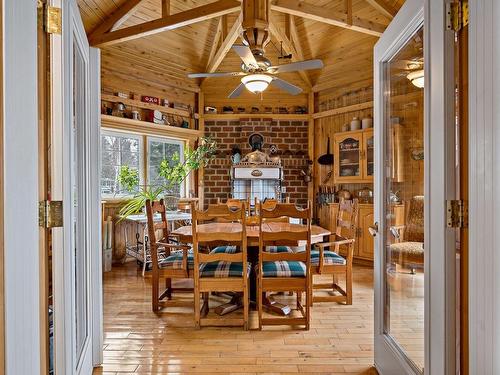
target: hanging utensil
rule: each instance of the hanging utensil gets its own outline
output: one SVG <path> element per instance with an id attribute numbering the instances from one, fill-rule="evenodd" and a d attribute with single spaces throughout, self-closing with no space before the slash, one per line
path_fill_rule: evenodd
<path id="1" fill-rule="evenodd" d="M 318 159 L 318 163 L 322 165 L 332 165 L 334 159 L 333 154 L 330 153 L 330 139 L 328 136 L 327 147 L 327 153 L 323 155 L 321 155 Z"/>

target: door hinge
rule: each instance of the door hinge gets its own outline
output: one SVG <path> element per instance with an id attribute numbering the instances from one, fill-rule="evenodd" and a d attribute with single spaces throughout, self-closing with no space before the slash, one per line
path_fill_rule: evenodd
<path id="1" fill-rule="evenodd" d="M 39 202 L 39 227 L 49 228 L 62 227 L 63 225 L 63 201 L 49 201 L 45 200 Z"/>
<path id="2" fill-rule="evenodd" d="M 452 30 L 457 32 L 467 25 L 469 20 L 468 1 L 460 1 L 458 2 L 451 2 L 446 4 L 446 11 L 447 15 L 446 24 L 447 30 Z"/>
<path id="3" fill-rule="evenodd" d="M 46 32 L 50 34 L 62 34 L 62 13 L 61 8 L 50 6 L 42 1 L 38 1 L 39 20 L 43 23 L 43 27 Z"/>
<path id="4" fill-rule="evenodd" d="M 446 217 L 447 215 L 447 228 L 468 228 L 468 206 L 467 201 L 461 200 L 447 200 Z"/>

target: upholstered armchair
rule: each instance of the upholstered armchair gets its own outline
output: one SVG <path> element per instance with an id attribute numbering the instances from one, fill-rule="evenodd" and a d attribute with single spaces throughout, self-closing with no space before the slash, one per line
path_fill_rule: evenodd
<path id="1" fill-rule="evenodd" d="M 391 261 L 403 267 L 408 267 L 413 275 L 417 267 L 422 267 L 424 263 L 424 196 L 414 196 L 406 205 L 405 209 L 406 215 L 405 225 L 401 226 L 394 226 L 389 229 L 397 241 L 390 245 L 391 257 Z"/>

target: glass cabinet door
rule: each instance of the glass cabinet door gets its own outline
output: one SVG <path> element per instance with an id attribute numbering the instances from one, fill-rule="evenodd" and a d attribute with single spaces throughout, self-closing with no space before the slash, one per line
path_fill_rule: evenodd
<path id="1" fill-rule="evenodd" d="M 336 181 L 346 182 L 359 180 L 362 177 L 361 164 L 362 159 L 361 154 L 362 132 L 358 132 L 337 136 L 335 143 L 335 161 L 336 167 L 335 173 Z"/>
<path id="2" fill-rule="evenodd" d="M 363 133 L 363 158 L 364 164 L 363 169 L 364 175 L 363 173 L 364 180 L 373 180 L 374 172 L 374 137 L 373 130 L 368 130 Z"/>

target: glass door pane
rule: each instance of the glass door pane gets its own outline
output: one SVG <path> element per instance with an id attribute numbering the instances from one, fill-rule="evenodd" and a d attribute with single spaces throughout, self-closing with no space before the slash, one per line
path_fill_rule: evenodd
<path id="1" fill-rule="evenodd" d="M 87 238 L 86 185 L 87 178 L 85 158 L 86 100 L 86 63 L 78 46 L 74 44 L 73 53 L 73 115 L 72 152 L 72 193 L 73 211 L 72 215 L 73 233 L 73 258 L 74 295 L 75 343 L 76 357 L 78 361 L 82 355 L 85 344 L 89 336 L 89 302 L 88 283 L 89 271 Z"/>
<path id="2" fill-rule="evenodd" d="M 350 179 L 358 179 L 361 171 L 360 164 L 361 159 L 360 154 L 361 150 L 360 149 L 360 137 L 348 136 L 346 138 L 339 140 L 338 145 L 339 171 L 338 173 L 341 180 Z"/>
<path id="3" fill-rule="evenodd" d="M 424 93 L 420 73 L 423 69 L 423 28 L 420 28 L 390 60 L 384 63 L 384 78 L 386 95 L 384 99 L 385 113 L 384 123 L 385 151 L 385 182 L 384 197 L 385 211 L 383 240 L 385 254 L 384 297 L 384 333 L 390 337 L 410 361 L 412 367 L 423 372 L 424 362 L 424 224 L 424 115 L 423 99 Z M 371 157 L 367 152 L 367 161 Z"/>

